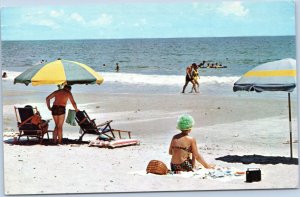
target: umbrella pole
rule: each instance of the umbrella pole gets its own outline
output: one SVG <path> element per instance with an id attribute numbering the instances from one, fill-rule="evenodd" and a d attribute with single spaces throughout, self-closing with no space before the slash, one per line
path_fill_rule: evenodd
<path id="1" fill-rule="evenodd" d="M 292 130 L 291 115 L 291 106 L 290 97 L 290 93 L 288 93 L 288 100 L 289 114 L 289 123 L 290 137 L 290 153 L 291 159 L 293 158 L 292 145 L 293 141 L 292 143 Z"/>

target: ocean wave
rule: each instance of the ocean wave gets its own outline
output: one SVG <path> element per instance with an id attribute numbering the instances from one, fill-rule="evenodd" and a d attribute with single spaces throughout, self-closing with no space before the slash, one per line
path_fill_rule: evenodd
<path id="1" fill-rule="evenodd" d="M 184 84 L 185 80 L 185 76 L 183 75 L 150 75 L 131 73 L 127 73 L 105 72 L 100 72 L 102 73 L 98 73 L 104 78 L 104 83 L 114 83 L 138 85 L 142 85 L 165 86 L 181 86 Z M 199 82 L 202 84 L 210 84 L 229 85 L 233 85 L 235 81 L 236 81 L 241 77 L 237 76 L 228 76 L 224 77 L 220 76 L 201 76 Z M 2 72 L 6 72 L 8 76 L 9 77 L 2 79 L 5 80 L 11 80 L 13 81 L 15 77 L 17 77 L 22 72 L 11 71 L 7 71 L 3 70 Z"/>

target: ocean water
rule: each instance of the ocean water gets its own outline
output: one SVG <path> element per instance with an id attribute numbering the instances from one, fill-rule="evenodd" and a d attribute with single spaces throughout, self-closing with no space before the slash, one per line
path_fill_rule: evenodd
<path id="1" fill-rule="evenodd" d="M 185 80 L 185 70 L 186 66 L 194 62 L 198 64 L 204 60 L 211 63 L 218 63 L 228 67 L 227 68 L 211 69 L 199 69 L 201 88 L 206 94 L 222 93 L 227 92 L 231 94 L 233 83 L 244 73 L 256 66 L 260 64 L 285 58 L 296 58 L 295 36 L 280 36 L 278 37 L 241 37 L 219 38 L 180 38 L 158 39 L 122 39 L 100 40 L 67 40 L 33 41 L 2 41 L 2 71 L 6 71 L 10 74 L 7 83 L 12 82 L 13 78 L 29 67 L 37 64 L 42 60 L 53 61 L 59 58 L 81 62 L 88 65 L 103 75 L 105 80 L 103 86 L 104 91 L 121 92 L 125 93 L 136 90 L 137 91 L 156 92 L 160 90 L 163 92 L 180 92 Z M 115 73 L 115 64 L 118 62 L 120 66 L 120 73 Z"/>

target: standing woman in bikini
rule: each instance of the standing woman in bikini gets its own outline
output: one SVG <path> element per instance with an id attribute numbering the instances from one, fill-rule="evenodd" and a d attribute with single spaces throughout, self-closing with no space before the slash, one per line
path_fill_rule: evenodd
<path id="1" fill-rule="evenodd" d="M 195 165 L 195 160 L 196 160 L 200 163 L 206 168 L 214 168 L 215 164 L 208 164 L 200 154 L 199 154 L 196 141 L 193 137 L 189 136 L 189 134 L 194 124 L 194 121 L 191 115 L 183 115 L 181 116 L 180 116 L 177 122 L 177 128 L 182 131 L 181 132 L 173 137 L 169 148 L 169 154 L 172 155 L 171 162 L 171 170 L 176 172 L 181 171 L 193 171 L 193 169 Z"/>
<path id="2" fill-rule="evenodd" d="M 191 92 L 192 93 L 194 89 L 196 93 L 199 93 L 199 84 L 198 79 L 200 78 L 199 75 L 198 71 L 198 67 L 199 66 L 195 65 L 193 67 L 192 75 L 192 79 L 195 85 L 192 87 Z"/>
<path id="3" fill-rule="evenodd" d="M 47 106 L 48 108 L 52 113 L 53 118 L 55 123 L 55 128 L 53 134 L 53 142 L 57 144 L 57 139 L 59 144 L 62 144 L 63 134 L 63 124 L 65 119 L 66 105 L 68 100 L 70 100 L 73 106 L 77 113 L 78 109 L 77 106 L 73 98 L 73 96 L 71 92 L 71 86 L 67 85 L 65 85 L 63 89 L 60 89 L 55 91 L 49 95 L 46 99 Z M 55 98 L 54 102 L 52 107 L 50 107 L 50 99 Z"/>

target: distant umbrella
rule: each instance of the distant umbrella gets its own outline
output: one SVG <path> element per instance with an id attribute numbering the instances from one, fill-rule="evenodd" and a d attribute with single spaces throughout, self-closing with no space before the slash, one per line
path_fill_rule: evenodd
<path id="1" fill-rule="evenodd" d="M 266 63 L 258 66 L 244 74 L 239 80 L 234 83 L 233 91 L 241 91 L 239 90 L 260 92 L 267 91 L 284 91 L 288 92 L 289 117 L 290 141 L 290 154 L 291 158 L 293 157 L 292 148 L 292 132 L 291 115 L 291 111 L 290 92 L 292 92 L 296 86 L 296 60 L 288 58 L 280 60 Z"/>
<path id="2" fill-rule="evenodd" d="M 52 62 L 40 64 L 29 68 L 14 79 L 14 83 L 23 83 L 27 85 L 31 83 L 33 86 L 51 84 L 61 85 L 86 84 L 101 84 L 104 79 L 98 73 L 88 66 L 84 64 L 78 62 L 58 59 L 58 60 Z"/>

